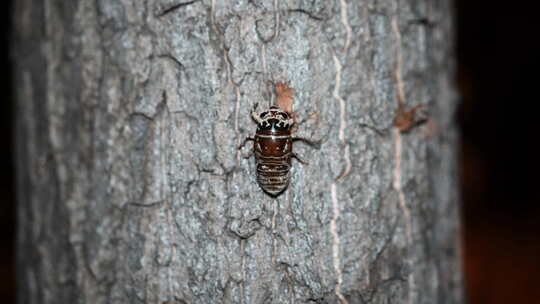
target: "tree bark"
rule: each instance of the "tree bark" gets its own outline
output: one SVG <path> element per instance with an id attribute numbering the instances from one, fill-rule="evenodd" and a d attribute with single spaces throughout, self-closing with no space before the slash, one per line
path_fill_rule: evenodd
<path id="1" fill-rule="evenodd" d="M 453 114 L 456 107 L 451 2 L 423 0 L 335 1 L 99 0 L 95 1 L 25 0 L 15 2 L 13 51 L 17 100 L 18 275 L 19 303 L 463 303 L 460 257 L 456 155 L 457 134 Z M 322 141 L 319 149 L 298 142 L 293 149 L 310 164 L 293 163 L 291 183 L 285 193 L 273 199 L 256 185 L 254 159 L 245 159 L 238 145 L 256 130 L 249 113 L 257 101 L 260 109 L 274 100 L 272 82 L 285 81 L 295 90 L 294 109 L 299 120 L 307 119 L 298 129 L 299 134 Z M 427 122 L 402 133 L 394 124 L 400 101 L 409 108 L 420 104 Z"/>

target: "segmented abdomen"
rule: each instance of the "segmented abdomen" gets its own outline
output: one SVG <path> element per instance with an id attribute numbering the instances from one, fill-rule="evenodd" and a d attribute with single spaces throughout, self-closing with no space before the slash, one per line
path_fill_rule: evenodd
<path id="1" fill-rule="evenodd" d="M 281 192 L 288 186 L 290 178 L 290 152 L 280 157 L 267 157 L 263 156 L 259 153 L 256 153 L 257 173 L 257 181 L 263 190 L 273 195 L 279 194 Z"/>

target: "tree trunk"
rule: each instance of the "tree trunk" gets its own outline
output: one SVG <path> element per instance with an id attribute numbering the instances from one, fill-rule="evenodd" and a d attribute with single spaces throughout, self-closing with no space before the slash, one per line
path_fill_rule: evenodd
<path id="1" fill-rule="evenodd" d="M 261 1 L 99 0 L 95 1 L 25 0 L 15 2 L 14 62 L 17 99 L 18 271 L 19 303 L 462 303 L 456 171 L 457 132 L 453 116 L 457 100 L 453 85 L 454 69 L 450 1 L 409 0 L 405 1 Z M 319 148 L 295 142 L 294 151 L 310 164 L 293 163 L 291 182 L 286 192 L 274 198 L 264 193 L 256 183 L 254 160 L 242 157 L 251 148 L 237 149 L 239 144 L 256 130 L 249 113 L 256 102 L 261 110 L 275 100 L 272 82 L 285 81 L 295 90 L 294 109 L 299 122 L 298 134 L 322 141 Z M 413 113 L 403 111 L 400 102 L 408 108 L 423 104 L 420 116 L 428 122 L 416 126 Z"/>

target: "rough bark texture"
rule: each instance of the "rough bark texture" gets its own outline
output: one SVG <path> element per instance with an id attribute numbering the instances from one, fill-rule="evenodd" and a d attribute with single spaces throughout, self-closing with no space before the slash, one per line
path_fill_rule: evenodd
<path id="1" fill-rule="evenodd" d="M 450 1 L 410 0 L 263 1 L 97 0 L 19 0 L 15 2 L 14 58 L 17 101 L 18 247 L 19 303 L 462 303 L 462 294 L 459 250 L 456 173 L 456 127 L 452 119 L 455 107 Z M 254 159 L 244 159 L 236 146 L 256 129 L 248 114 L 255 102 L 266 106 L 273 97 L 270 81 L 287 81 L 295 90 L 295 110 L 301 119 L 318 112 L 298 129 L 300 133 L 323 141 L 319 150 L 297 143 L 294 150 L 311 163 L 305 167 L 295 162 L 289 190 L 275 199 L 263 193 L 255 182 Z M 429 122 L 402 135 L 392 126 L 400 95 L 408 106 L 423 104 Z"/>

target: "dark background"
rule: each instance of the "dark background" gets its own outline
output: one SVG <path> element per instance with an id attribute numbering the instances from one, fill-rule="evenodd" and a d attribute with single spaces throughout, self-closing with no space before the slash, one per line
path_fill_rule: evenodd
<path id="1" fill-rule="evenodd" d="M 539 105 L 538 90 L 540 83 L 539 71 L 540 65 L 540 10 L 534 6 L 535 1 L 496 1 L 458 0 L 458 45 L 457 49 L 459 74 L 458 80 L 463 100 L 459 116 L 462 133 L 462 193 L 464 222 L 465 262 L 469 300 L 469 304 L 500 303 L 540 303 L 540 185 L 536 185 L 540 172 L 540 151 L 536 143 L 540 138 L 538 125 L 540 112 L 535 108 Z"/>
<path id="2" fill-rule="evenodd" d="M 14 298 L 15 289 L 14 260 L 15 211 L 14 207 L 15 203 L 14 190 L 14 168 L 12 151 L 13 141 L 13 130 L 12 125 L 13 115 L 13 102 L 12 100 L 13 92 L 10 75 L 11 67 L 8 56 L 10 23 L 10 15 L 11 1 L 3 1 L 0 5 L 1 38 L 0 59 L 0 96 L 2 97 L 0 103 L 0 221 L 0 303 L 10 304 L 15 303 Z"/>
<path id="3" fill-rule="evenodd" d="M 526 4 L 516 1 L 493 1 L 457 0 L 458 66 L 458 81 L 463 102 L 456 118 L 461 126 L 462 194 L 465 252 L 468 304 L 515 303 L 540 303 L 540 291 L 540 186 L 536 185 L 540 173 L 539 148 L 535 144 L 540 138 L 537 133 L 538 112 L 535 107 L 539 101 L 538 97 L 540 58 L 540 11 L 532 4 Z M 13 112 L 10 64 L 8 59 L 10 12 L 10 1 L 4 1 L 1 13 L 2 33 L 0 94 L 3 98 L 0 106 L 0 174 L 0 303 L 14 303 L 14 244 L 15 222 L 14 171 L 12 145 L 14 139 L 12 126 Z"/>

